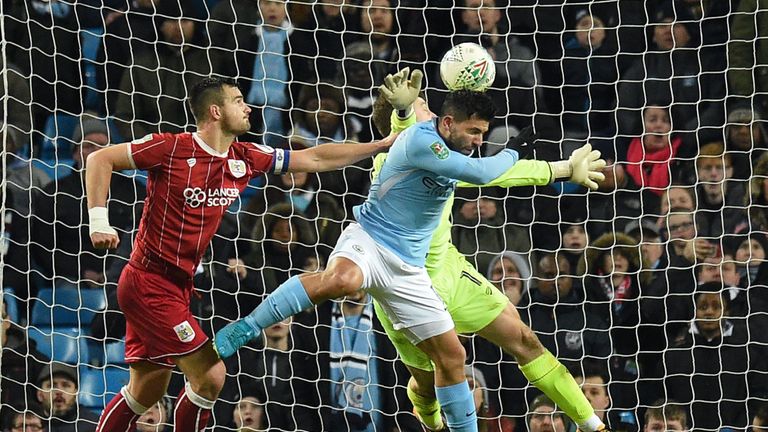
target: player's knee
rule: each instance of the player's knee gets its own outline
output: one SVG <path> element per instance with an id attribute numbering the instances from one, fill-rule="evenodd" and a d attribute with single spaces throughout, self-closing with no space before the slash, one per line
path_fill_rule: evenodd
<path id="1" fill-rule="evenodd" d="M 457 341 L 457 344 L 441 345 L 434 353 L 432 360 L 435 365 L 435 367 L 444 370 L 463 370 L 466 359 L 466 352 L 463 346 Z"/>
<path id="2" fill-rule="evenodd" d="M 332 269 L 334 270 L 329 270 L 327 286 L 333 290 L 332 298 L 344 296 L 353 294 L 361 288 L 363 280 L 359 271 L 355 271 L 352 269 Z"/>
<path id="3" fill-rule="evenodd" d="M 200 379 L 194 380 L 189 380 L 193 391 L 200 396 L 210 400 L 216 400 L 224 385 L 226 377 L 226 368 L 223 362 L 219 361 L 206 372 Z"/>

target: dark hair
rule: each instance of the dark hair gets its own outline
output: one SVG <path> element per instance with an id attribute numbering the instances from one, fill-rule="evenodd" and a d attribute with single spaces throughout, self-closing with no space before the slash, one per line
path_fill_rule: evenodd
<path id="1" fill-rule="evenodd" d="M 592 377 L 600 377 L 603 381 L 604 384 L 609 384 L 609 379 L 608 368 L 604 362 L 598 359 L 586 358 L 581 363 L 581 365 L 576 365 L 570 369 L 573 377 L 585 379 Z"/>
<path id="2" fill-rule="evenodd" d="M 458 90 L 448 94 L 442 105 L 441 112 L 441 117 L 449 115 L 453 116 L 459 122 L 475 117 L 483 120 L 492 121 L 496 113 L 496 108 L 491 98 L 484 93 L 467 90 Z"/>
<path id="3" fill-rule="evenodd" d="M 712 282 L 708 282 L 700 284 L 696 288 L 694 295 L 694 303 L 696 303 L 702 294 L 718 294 L 722 298 L 723 304 L 723 309 L 728 309 L 730 306 L 730 298 L 727 290 L 726 290 L 722 281 L 716 281 Z"/>
<path id="4" fill-rule="evenodd" d="M 207 77 L 196 84 L 190 91 L 189 102 L 190 107 L 195 118 L 198 122 L 206 118 L 208 108 L 213 104 L 220 105 L 224 103 L 223 96 L 223 88 L 226 86 L 239 88 L 237 81 L 231 78 L 217 77 Z"/>

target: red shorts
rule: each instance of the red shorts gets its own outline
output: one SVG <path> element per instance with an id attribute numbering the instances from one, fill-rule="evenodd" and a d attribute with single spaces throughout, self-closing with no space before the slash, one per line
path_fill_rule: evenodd
<path id="1" fill-rule="evenodd" d="M 175 365 L 174 358 L 194 352 L 207 342 L 208 338 L 189 309 L 193 287 L 191 278 L 175 278 L 141 269 L 131 261 L 123 270 L 118 283 L 118 301 L 126 319 L 126 362 L 133 363 L 144 360 L 170 367 Z"/>

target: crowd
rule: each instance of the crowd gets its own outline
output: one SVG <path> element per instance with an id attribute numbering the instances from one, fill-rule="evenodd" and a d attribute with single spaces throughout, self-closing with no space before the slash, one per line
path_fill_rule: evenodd
<path id="1" fill-rule="evenodd" d="M 109 215 L 122 240 L 116 251 L 95 250 L 89 240 L 83 178 L 87 156 L 102 146 L 139 139 L 149 133 L 186 131 L 195 123 L 185 99 L 191 86 L 210 75 L 237 77 L 251 112 L 252 129 L 242 140 L 295 150 L 348 140 L 367 141 L 378 135 L 371 116 L 382 78 L 407 65 L 425 70 L 428 103 L 437 107 L 446 93 L 437 68 L 443 52 L 459 42 L 473 41 L 487 48 L 496 62 L 497 78 L 489 92 L 502 115 L 493 120 L 484 153 L 492 154 L 530 123 L 542 136 L 534 157 L 553 161 L 589 140 L 610 162 L 597 192 L 572 183 L 510 189 L 462 189 L 454 203 L 452 241 L 510 299 L 547 349 L 569 367 L 600 417 L 614 430 L 742 430 L 768 424 L 768 291 L 768 133 L 763 122 L 768 103 L 768 3 L 755 0 L 658 0 L 642 2 L 595 1 L 587 4 L 500 0 L 322 0 L 315 2 L 272 0 L 2 0 L 5 37 L 3 118 L 5 230 L 1 245 L 4 296 L 19 306 L 14 319 L 2 308 L 2 430 L 95 430 L 95 414 L 75 399 L 86 360 L 67 365 L 27 336 L 42 289 L 106 292 L 106 309 L 78 326 L 81 336 L 102 347 L 125 337 L 114 289 L 140 222 L 146 180 L 140 171 L 112 176 Z M 228 378 L 211 422 L 215 430 L 421 431 L 404 393 L 408 375 L 372 313 L 370 299 L 363 295 L 332 302 L 268 329 L 263 338 L 227 361 Z M 371 160 L 336 172 L 264 176 L 234 202 L 195 276 L 194 311 L 209 335 L 253 309 L 268 293 L 293 275 L 321 270 L 347 221 L 369 191 Z M 482 431 L 566 431 L 573 427 L 552 402 L 529 386 L 512 358 L 479 337 L 464 338 Z M 144 414 L 137 430 L 170 430 L 170 397 Z M 350 350 L 365 354 L 371 374 L 364 380 L 340 359 Z M 176 395 L 183 384 L 177 376 L 168 395 Z"/>

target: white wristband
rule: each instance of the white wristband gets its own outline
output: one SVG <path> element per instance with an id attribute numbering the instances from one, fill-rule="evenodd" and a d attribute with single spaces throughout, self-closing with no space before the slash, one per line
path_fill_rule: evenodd
<path id="1" fill-rule="evenodd" d="M 105 207 L 95 207 L 88 210 L 89 218 L 89 234 L 92 235 L 95 233 L 117 234 L 115 230 L 110 225 L 108 217 L 108 209 Z"/>

